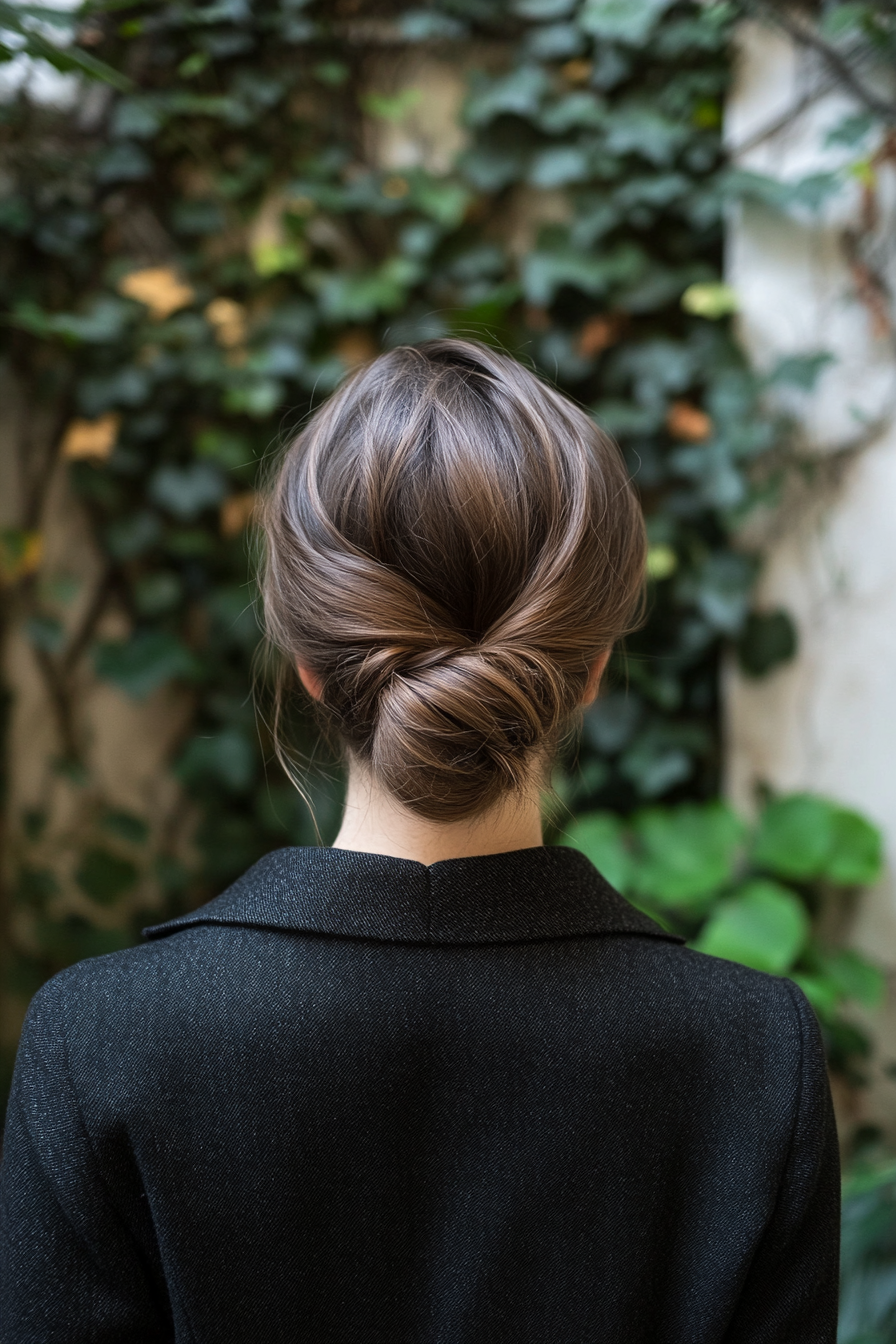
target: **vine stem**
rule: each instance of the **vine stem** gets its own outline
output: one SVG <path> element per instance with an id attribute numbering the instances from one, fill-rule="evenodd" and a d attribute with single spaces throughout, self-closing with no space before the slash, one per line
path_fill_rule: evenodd
<path id="1" fill-rule="evenodd" d="M 896 102 L 880 97 L 860 79 L 848 56 L 827 41 L 815 30 L 797 20 L 776 6 L 767 8 L 763 5 L 762 10 L 767 13 L 770 21 L 785 31 L 796 42 L 818 53 L 828 65 L 842 86 L 849 89 L 866 107 L 889 125 L 896 125 Z"/>

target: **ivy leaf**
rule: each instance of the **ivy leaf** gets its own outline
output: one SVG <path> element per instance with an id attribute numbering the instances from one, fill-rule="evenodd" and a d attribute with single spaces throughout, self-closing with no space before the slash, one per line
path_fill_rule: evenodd
<path id="1" fill-rule="evenodd" d="M 446 229 L 454 228 L 461 222 L 470 200 L 470 193 L 461 183 L 421 173 L 409 175 L 412 203 L 424 214 L 428 216 Z"/>
<path id="2" fill-rule="evenodd" d="M 820 30 L 823 36 L 829 39 L 842 40 L 845 35 L 862 29 L 873 17 L 876 6 L 859 3 L 838 3 L 830 6 L 821 17 Z"/>
<path id="3" fill-rule="evenodd" d="M 114 684 L 134 699 L 143 699 L 157 689 L 175 678 L 192 678 L 197 674 L 198 667 L 196 658 L 180 640 L 163 630 L 140 630 L 127 641 L 104 641 L 95 646 L 94 667 L 97 676 Z"/>
<path id="4" fill-rule="evenodd" d="M 86 850 L 75 872 L 75 880 L 82 891 L 98 903 L 104 905 L 111 905 L 133 885 L 138 875 L 137 867 L 130 861 L 99 847 Z"/>
<path id="5" fill-rule="evenodd" d="M 369 321 L 382 311 L 393 311 L 404 302 L 409 288 L 420 277 L 422 270 L 419 259 L 406 257 L 391 257 L 374 270 L 364 272 L 340 271 L 311 273 L 308 277 L 308 285 L 316 291 L 323 312 L 333 321 Z"/>
<path id="6" fill-rule="evenodd" d="M 870 112 L 852 112 L 842 117 L 828 133 L 824 142 L 825 148 L 843 145 L 853 149 L 865 139 L 875 127 L 875 116 Z"/>
<path id="7" fill-rule="evenodd" d="M 466 36 L 467 30 L 463 23 L 455 18 L 429 10 L 414 10 L 401 15 L 398 21 L 402 35 L 409 41 L 414 42 L 420 41 L 459 40 Z"/>
<path id="8" fill-rule="evenodd" d="M 370 116 L 389 121 L 400 121 L 422 101 L 423 91 L 418 88 L 408 88 L 393 96 L 384 95 L 371 92 L 361 97 L 360 102 L 362 109 Z"/>
<path id="9" fill-rule="evenodd" d="M 815 351 L 785 357 L 777 363 L 767 378 L 767 383 L 770 387 L 783 385 L 793 387 L 801 391 L 809 392 L 813 390 L 822 371 L 835 361 L 835 356 L 827 351 Z"/>
<path id="10" fill-rule="evenodd" d="M 633 885 L 637 893 L 664 906 L 686 905 L 701 901 L 731 881 L 745 831 L 744 823 L 725 803 L 716 803 L 702 806 L 686 804 L 676 808 L 650 808 L 634 815 L 634 832 L 638 845 Z"/>
<path id="11" fill-rule="evenodd" d="M 631 739 L 642 717 L 643 707 L 637 696 L 621 692 L 612 692 L 600 696 L 584 713 L 584 732 L 589 743 L 601 754 L 615 754 Z"/>
<path id="12" fill-rule="evenodd" d="M 585 46 L 583 31 L 573 22 L 556 22 L 529 29 L 524 40 L 523 49 L 528 56 L 544 61 L 565 60 L 579 56 Z"/>
<path id="13" fill-rule="evenodd" d="M 770 803 L 762 814 L 753 849 L 753 859 L 756 864 L 780 875 L 800 880 L 823 878 L 841 885 L 864 885 L 879 878 L 882 866 L 882 842 L 879 830 L 857 813 L 810 794 L 796 794 Z"/>
<path id="14" fill-rule="evenodd" d="M 809 919 L 804 907 L 794 892 L 772 881 L 758 879 L 747 883 L 731 897 L 720 902 L 692 946 L 703 952 L 777 975 L 786 973 L 797 959 L 809 936 Z"/>
<path id="15" fill-rule="evenodd" d="M 613 155 L 637 154 L 658 166 L 665 166 L 672 162 L 677 152 L 688 140 L 690 132 L 681 122 L 663 116 L 652 107 L 634 105 L 622 108 L 606 117 L 606 130 L 605 147 Z"/>
<path id="16" fill-rule="evenodd" d="M 584 31 L 603 41 L 617 41 L 634 47 L 646 41 L 662 13 L 671 6 L 672 0 L 586 0 L 580 13 L 579 22 Z"/>
<path id="17" fill-rule="evenodd" d="M 118 100 L 112 114 L 110 129 L 114 136 L 130 139 L 151 139 L 162 126 L 159 104 L 147 97 L 129 97 Z"/>
<path id="18" fill-rule="evenodd" d="M 584 151 L 574 146 L 559 146 L 546 149 L 535 155 L 530 168 L 529 180 L 533 185 L 546 189 L 554 188 L 585 180 L 590 174 L 589 156 Z"/>
<path id="19" fill-rule="evenodd" d="M 785 610 L 776 610 L 769 612 L 753 612 L 748 615 L 737 645 L 738 659 L 741 669 L 752 677 L 761 677 L 794 657 L 797 647 L 797 634 L 792 620 Z"/>
<path id="20" fill-rule="evenodd" d="M 542 22 L 565 17 L 575 9 L 576 0 L 513 0 L 511 7 L 514 13 L 526 19 Z"/>
<path id="21" fill-rule="evenodd" d="M 158 515 L 147 510 L 142 510 L 134 514 L 126 514 L 109 523 L 105 533 L 105 542 L 111 557 L 121 560 L 129 560 L 145 554 L 159 542 L 162 534 L 162 525 Z"/>
<path id="22" fill-rule="evenodd" d="M 102 825 L 105 830 L 131 844 L 142 845 L 149 839 L 150 830 L 145 820 L 126 811 L 113 809 L 105 813 L 102 819 Z"/>
<path id="23" fill-rule="evenodd" d="M 15 306 L 12 320 L 14 325 L 41 337 L 59 335 L 71 344 L 84 343 L 102 345 L 115 342 L 122 334 L 131 316 L 131 307 L 121 299 L 103 296 L 94 300 L 84 313 L 46 313 L 31 301 L 24 301 Z"/>
<path id="24" fill-rule="evenodd" d="M 585 127 L 596 128 L 603 123 L 606 113 L 605 101 L 595 93 L 579 91 L 547 103 L 538 119 L 539 126 L 550 134 L 566 134 L 577 127 Z"/>
<path id="25" fill-rule="evenodd" d="M 145 574 L 134 583 L 133 594 L 135 605 L 141 615 L 153 617 L 171 610 L 180 602 L 183 592 L 181 581 L 175 574 L 164 571 Z"/>
<path id="26" fill-rule="evenodd" d="M 693 602 L 703 617 L 716 631 L 731 636 L 737 636 L 745 620 L 757 567 L 756 558 L 742 553 L 722 550 L 710 555 L 697 567 L 678 581 L 677 590 L 681 599 Z"/>
<path id="27" fill-rule="evenodd" d="M 730 197 L 757 201 L 773 209 L 786 213 L 795 210 L 815 215 L 830 197 L 842 189 L 844 182 L 840 173 L 834 172 L 813 173 L 801 178 L 785 181 L 747 170 L 737 169 L 728 172 L 724 180 L 724 193 Z"/>
<path id="28" fill-rule="evenodd" d="M 447 325 L 450 331 L 460 336 L 474 336 L 486 343 L 505 348 L 511 336 L 506 323 L 507 310 L 520 297 L 520 288 L 516 283 L 508 282 L 487 293 L 479 303 L 451 312 Z"/>
<path id="29" fill-rule="evenodd" d="M 631 283 L 641 275 L 647 264 L 643 252 L 634 244 L 624 243 L 600 256 L 577 253 L 558 240 L 557 245 L 543 244 L 523 258 L 521 265 L 521 279 L 526 299 L 532 304 L 542 306 L 549 304 L 561 287 L 568 285 L 592 297 L 602 296 L 613 283 Z"/>
<path id="30" fill-rule="evenodd" d="M 147 402 L 151 391 L 151 381 L 146 370 L 129 365 L 104 376 L 86 376 L 82 378 L 78 392 L 78 406 L 87 417 L 94 418 L 117 406 L 137 406 Z"/>
<path id="31" fill-rule="evenodd" d="M 526 117 L 534 114 L 542 98 L 549 90 L 549 81 L 547 73 L 542 66 L 533 64 L 518 67 L 505 76 L 491 80 L 480 77 L 474 81 L 473 91 L 467 101 L 464 116 L 470 126 L 483 126 L 500 116 L 509 114 Z"/>
<path id="32" fill-rule="evenodd" d="M 870 1011 L 874 1011 L 880 1007 L 884 999 L 886 988 L 886 978 L 882 970 L 853 949 L 842 948 L 821 957 L 821 965 L 824 973 L 840 995 L 855 1002 Z"/>
<path id="33" fill-rule="evenodd" d="M 128 182 L 142 180 L 152 173 L 152 161 L 141 147 L 132 140 L 113 141 L 100 155 L 95 166 L 96 180 L 102 183 Z"/>
<path id="34" fill-rule="evenodd" d="M 623 778 L 632 782 L 641 798 L 657 798 L 690 777 L 694 768 L 694 749 L 705 749 L 705 736 L 699 728 L 693 740 L 676 725 L 656 723 L 640 734 L 620 759 L 620 772 Z"/>
<path id="35" fill-rule="evenodd" d="M 823 869 L 831 843 L 833 806 L 825 800 L 806 794 L 797 794 L 770 803 L 762 814 L 753 848 L 753 861 L 760 866 L 787 878 L 806 879 L 818 876 Z"/>
<path id="36" fill-rule="evenodd" d="M 221 782 L 231 791 L 237 793 L 245 792 L 254 780 L 255 750 L 252 741 L 238 729 L 227 729 L 216 735 L 194 737 L 183 753 L 177 766 L 176 773 L 184 782 L 194 783 L 211 779 Z"/>
<path id="37" fill-rule="evenodd" d="M 816 1014 L 825 1021 L 830 1021 L 843 997 L 836 983 L 826 976 L 799 970 L 790 970 L 788 977 L 802 990 Z"/>
<path id="38" fill-rule="evenodd" d="M 481 193 L 492 193 L 523 177 L 531 155 L 531 146 L 528 138 L 505 126 L 499 125 L 460 155 L 457 165 L 471 185 Z"/>
<path id="39" fill-rule="evenodd" d="M 274 379 L 266 377 L 255 377 L 234 384 L 227 388 L 223 400 L 224 410 L 245 414 L 258 419 L 265 419 L 273 412 L 283 399 L 282 385 Z"/>
<path id="40" fill-rule="evenodd" d="M 710 320 L 716 320 L 737 311 L 739 307 L 739 297 L 736 291 L 730 286 L 721 282 L 698 282 L 689 286 L 684 292 L 681 299 L 681 306 L 684 311 Z"/>
<path id="41" fill-rule="evenodd" d="M 826 862 L 824 875 L 832 882 L 843 885 L 868 885 L 878 880 L 883 869 L 883 846 L 881 832 L 863 816 L 852 810 L 836 807 L 832 819 L 832 844 Z"/>
<path id="42" fill-rule="evenodd" d="M 577 818 L 564 832 L 561 841 L 564 846 L 575 848 L 585 854 L 611 885 L 621 892 L 625 892 L 630 885 L 634 865 L 631 854 L 626 844 L 624 827 L 617 815 L 607 812 L 594 812 Z"/>
<path id="43" fill-rule="evenodd" d="M 161 467 L 154 473 L 150 481 L 149 494 L 153 501 L 181 520 L 188 520 L 197 516 L 204 510 L 220 503 L 227 491 L 226 479 L 212 462 L 203 461 L 192 463 L 184 467 L 169 465 Z"/>

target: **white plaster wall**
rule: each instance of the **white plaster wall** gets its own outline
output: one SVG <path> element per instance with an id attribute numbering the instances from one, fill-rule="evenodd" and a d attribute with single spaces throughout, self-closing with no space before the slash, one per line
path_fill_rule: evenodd
<path id="1" fill-rule="evenodd" d="M 727 277 L 740 296 L 740 333 L 757 367 L 768 369 L 780 356 L 826 349 L 837 357 L 810 394 L 789 395 L 787 405 L 800 426 L 800 450 L 817 470 L 787 492 L 779 509 L 759 529 L 767 559 L 757 595 L 758 607 L 786 607 L 799 630 L 797 659 L 761 680 L 748 679 L 731 666 L 726 674 L 728 792 L 744 809 L 751 809 L 759 782 L 783 791 L 812 789 L 860 809 L 881 825 L 887 841 L 889 873 L 862 901 L 851 934 L 852 943 L 890 968 L 889 1005 L 870 1022 L 877 1039 L 874 1085 L 857 1118 L 873 1120 L 896 1138 L 896 1087 L 882 1070 L 896 1055 L 896 645 L 896 346 L 891 335 L 875 334 L 871 313 L 858 297 L 843 245 L 843 230 L 856 227 L 861 203 L 858 182 L 847 180 L 842 191 L 816 217 L 803 210 L 783 214 L 759 205 L 740 208 L 730 220 Z M 770 30 L 746 24 L 726 123 L 727 140 L 741 167 L 789 180 L 839 167 L 857 152 L 823 147 L 826 135 L 855 105 L 835 89 L 815 59 Z M 896 279 L 887 240 L 896 236 L 896 170 L 881 170 L 880 253 Z M 790 108 L 804 108 L 785 128 L 763 137 Z"/>

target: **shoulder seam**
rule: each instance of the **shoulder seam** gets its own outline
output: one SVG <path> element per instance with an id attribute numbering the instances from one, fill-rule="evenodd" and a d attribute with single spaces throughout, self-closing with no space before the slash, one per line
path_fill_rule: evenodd
<path id="1" fill-rule="evenodd" d="M 102 1170 L 102 1166 L 93 1144 L 93 1140 L 85 1120 L 80 1100 L 71 1071 L 65 1015 L 65 995 L 63 993 L 60 1016 L 60 1034 L 62 1042 L 63 1061 L 68 1084 L 73 1100 L 78 1119 L 83 1133 L 86 1150 L 90 1153 L 91 1164 L 96 1176 L 98 1186 L 102 1190 L 104 1201 L 138 1255 L 141 1255 L 141 1250 L 131 1227 L 115 1203 L 110 1186 Z M 192 1338 L 196 1338 L 192 1325 L 187 1315 L 184 1303 L 180 1300 L 179 1304 Z M 74 1228 L 81 1242 L 85 1244 L 92 1259 L 96 1260 L 91 1248 L 79 1231 Z M 170 1294 L 172 1292 L 171 1285 L 167 1285 Z"/>
<path id="2" fill-rule="evenodd" d="M 798 1083 L 794 1105 L 790 1136 L 782 1169 L 781 1187 L 779 1187 L 778 1199 L 784 1186 L 791 1161 L 803 1100 L 805 1077 L 805 1037 L 802 1008 L 795 992 L 796 986 L 786 977 L 782 977 L 797 1021 L 799 1037 Z M 776 1209 L 778 1203 L 776 1198 Z"/>
<path id="3" fill-rule="evenodd" d="M 112 1198 L 110 1188 L 102 1172 L 102 1167 L 94 1147 L 92 1138 L 84 1117 L 82 1106 L 71 1069 L 70 1063 L 66 1017 L 66 993 L 61 994 L 60 1013 L 60 1031 L 63 1061 L 68 1086 L 72 1096 L 77 1116 L 98 1182 L 103 1191 L 105 1200 L 119 1222 L 124 1222 L 119 1211 Z"/>

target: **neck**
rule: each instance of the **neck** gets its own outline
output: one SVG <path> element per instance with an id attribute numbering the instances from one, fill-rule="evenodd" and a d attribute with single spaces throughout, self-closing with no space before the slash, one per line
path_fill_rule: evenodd
<path id="1" fill-rule="evenodd" d="M 349 771 L 348 787 L 343 822 L 332 847 L 413 860 L 427 865 L 447 859 L 487 855 L 540 846 L 543 842 L 539 794 L 535 789 L 529 794 L 507 799 L 484 812 L 458 822 L 434 822 L 413 814 L 385 793 L 366 772 L 352 764 Z"/>

